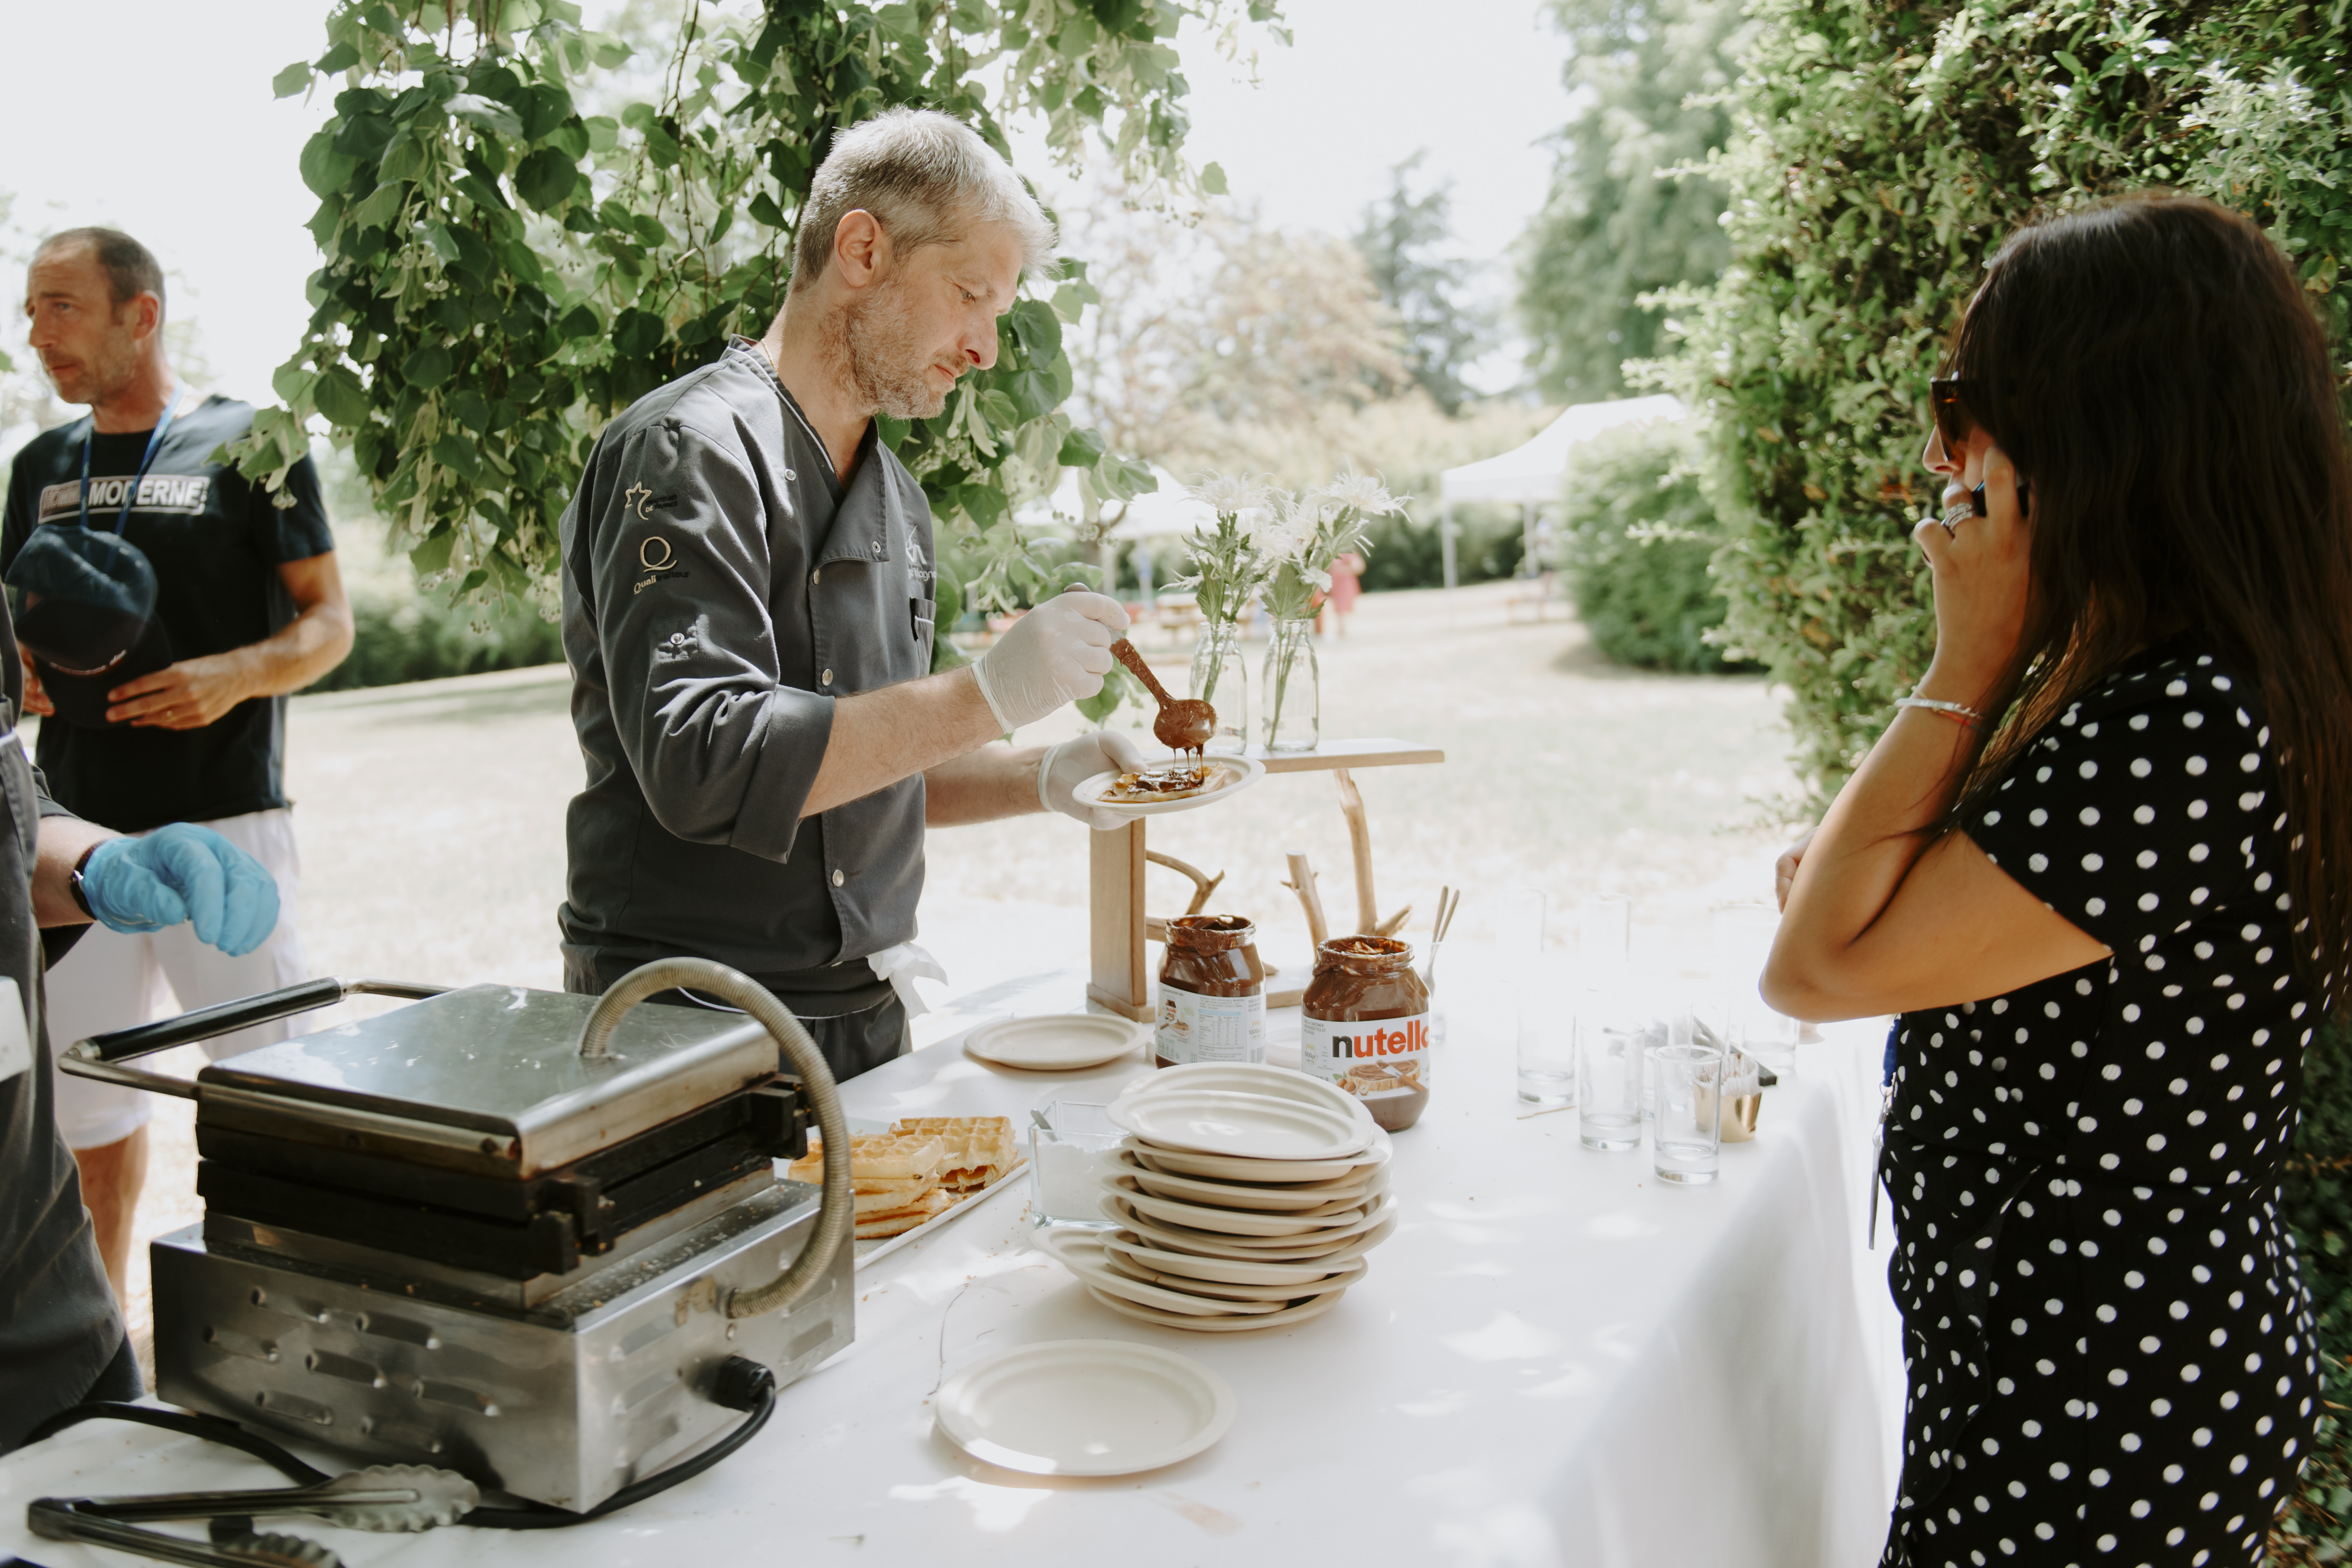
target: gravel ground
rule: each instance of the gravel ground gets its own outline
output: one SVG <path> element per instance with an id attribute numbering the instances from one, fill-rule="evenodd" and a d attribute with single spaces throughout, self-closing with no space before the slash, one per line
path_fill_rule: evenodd
<path id="1" fill-rule="evenodd" d="M 1381 909 L 1415 908 L 1405 935 L 1423 939 L 1442 883 L 1469 889 L 1457 934 L 1475 933 L 1481 891 L 1532 884 L 1550 895 L 1554 949 L 1572 939 L 1574 900 L 1592 891 L 1621 890 L 1634 897 L 1636 962 L 1666 975 L 1705 973 L 1712 906 L 1769 897 L 1771 862 L 1795 786 L 1779 700 L 1759 677 L 1673 677 L 1612 668 L 1557 607 L 1538 624 L 1500 583 L 1461 590 L 1367 595 L 1346 631 L 1320 647 L 1325 735 L 1393 736 L 1444 747 L 1445 765 L 1360 773 L 1372 826 Z M 582 779 L 562 669 L 552 668 L 294 700 L 287 764 L 302 848 L 304 933 L 315 973 L 561 986 L 553 913 L 562 889 L 564 805 Z M 932 839 L 921 941 L 941 957 L 959 993 L 1004 979 L 1007 929 L 1082 963 L 1087 838 L 1066 819 L 1034 817 L 942 832 Z M 1256 918 L 1272 953 L 1306 952 L 1305 921 L 1283 882 L 1286 850 L 1308 852 L 1336 924 L 1355 910 L 1346 829 L 1327 778 L 1274 776 L 1232 804 L 1154 823 L 1153 846 L 1227 878 L 1215 905 Z M 153 1163 L 137 1227 L 143 1240 L 197 1220 L 190 1105 L 158 1100 Z M 1154 871 L 1151 908 L 1177 913 L 1190 891 L 1175 873 Z M 143 1349 L 149 1308 L 143 1244 L 133 1264 L 132 1324 Z M 1190 650 L 1176 646 L 1151 656 L 1170 687 L 1181 690 Z M 1026 743 L 1076 731 L 1067 716 L 1017 737 Z M 954 1026 L 946 1014 L 916 1027 L 919 1042 Z"/>

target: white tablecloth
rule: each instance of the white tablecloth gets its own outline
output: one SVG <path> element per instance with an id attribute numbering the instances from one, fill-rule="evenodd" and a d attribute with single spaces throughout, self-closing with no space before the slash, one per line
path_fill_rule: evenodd
<path id="1" fill-rule="evenodd" d="M 1457 1015 L 1428 1114 L 1395 1143 L 1403 1225 L 1336 1310 L 1291 1330 L 1223 1335 L 1157 1330 L 1093 1305 L 1062 1268 L 1029 1247 L 1024 1184 L 861 1274 L 856 1343 L 783 1394 L 768 1430 L 713 1472 L 607 1521 L 568 1531 L 373 1536 L 280 1522 L 334 1547 L 349 1564 L 593 1563 L 669 1568 L 741 1563 L 950 1564 L 1116 1561 L 1124 1567 L 1309 1563 L 1854 1565 L 1875 1561 L 1890 1494 L 1886 1326 L 1878 1312 L 1885 1253 L 1859 1254 L 1872 1033 L 1860 1028 L 1801 1048 L 1797 1072 L 1768 1093 L 1759 1139 L 1725 1148 L 1720 1183 L 1691 1190 L 1655 1181 L 1647 1152 L 1601 1156 L 1578 1147 L 1574 1111 L 1519 1119 L 1508 1057 L 1474 1014 Z M 1232 1384 L 1241 1409 L 1231 1433 L 1203 1455 L 1150 1475 L 1094 1481 L 1028 1478 L 966 1459 L 934 1433 L 928 1401 L 945 1373 L 1021 1342 L 1091 1336 L 1156 1342 L 1200 1359 Z M 279 1484 L 257 1462 L 145 1428 L 93 1422 L 0 1462 L 0 1549 L 56 1568 L 127 1560 L 27 1536 L 23 1507 L 32 1497 Z M 844 1086 L 851 1115 L 1013 1114 L 1055 1097 L 1103 1100 L 1141 1061 L 1066 1077 L 1005 1072 L 970 1058 L 950 1039 Z"/>

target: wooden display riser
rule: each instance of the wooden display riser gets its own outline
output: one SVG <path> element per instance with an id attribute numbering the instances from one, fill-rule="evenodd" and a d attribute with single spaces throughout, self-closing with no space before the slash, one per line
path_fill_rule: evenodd
<path id="1" fill-rule="evenodd" d="M 1145 889 L 1147 818 L 1138 818 L 1121 829 L 1090 834 L 1089 900 L 1090 914 L 1090 1000 L 1120 1016 L 1140 1022 L 1150 1020 L 1154 968 L 1148 963 Z M 1268 752 L 1253 747 L 1248 754 L 1272 773 L 1322 772 L 1332 773 L 1345 801 L 1355 800 L 1354 769 L 1443 763 L 1445 756 L 1440 748 L 1389 738 L 1327 741 L 1310 752 Z M 1368 928 L 1377 917 L 1370 903 L 1369 840 L 1362 832 L 1360 811 L 1355 827 L 1360 930 Z M 1286 967 L 1265 999 L 1270 1009 L 1297 1005 L 1307 976 Z"/>

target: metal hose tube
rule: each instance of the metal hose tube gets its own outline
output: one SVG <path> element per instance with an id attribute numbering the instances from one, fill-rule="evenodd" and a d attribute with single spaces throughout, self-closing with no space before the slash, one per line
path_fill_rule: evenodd
<path id="1" fill-rule="evenodd" d="M 765 1286 L 730 1291 L 721 1307 L 731 1320 L 789 1310 L 824 1275 L 840 1249 L 850 1243 L 855 1225 L 848 1132 L 832 1073 L 811 1036 L 774 994 L 738 971 L 709 960 L 677 956 L 644 964 L 615 982 L 599 999 L 583 1030 L 580 1054 L 586 1059 L 608 1056 L 610 1037 L 623 1017 L 645 999 L 669 989 L 691 989 L 737 1006 L 765 1027 L 802 1081 L 803 1092 L 814 1105 L 822 1141 L 823 1198 L 815 1234 L 784 1272 Z"/>

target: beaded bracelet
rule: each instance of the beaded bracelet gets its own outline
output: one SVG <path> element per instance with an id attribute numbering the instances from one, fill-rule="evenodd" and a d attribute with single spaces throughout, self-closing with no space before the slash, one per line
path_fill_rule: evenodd
<path id="1" fill-rule="evenodd" d="M 1981 728 L 1985 717 L 1980 711 L 1964 704 L 1928 699 L 1913 695 L 1898 699 L 1894 705 L 1899 709 L 1913 708 L 1929 710 L 1960 724 L 1964 728 L 1974 730 Z"/>

